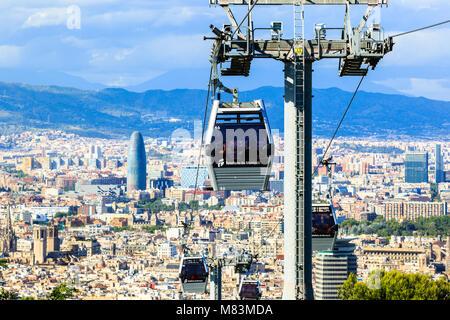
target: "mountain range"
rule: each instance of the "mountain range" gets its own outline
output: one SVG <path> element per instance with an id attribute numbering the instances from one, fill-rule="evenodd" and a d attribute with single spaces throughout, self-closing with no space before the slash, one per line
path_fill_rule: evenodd
<path id="1" fill-rule="evenodd" d="M 111 88 L 87 90 L 56 86 L 45 86 L 0 82 L 0 123 L 4 133 L 13 130 L 57 129 L 75 133 L 80 135 L 110 138 L 126 138 L 135 130 L 140 130 L 145 137 L 169 137 L 174 130 L 180 128 L 193 130 L 194 121 L 202 121 L 207 94 L 206 90 L 190 89 L 131 91 L 119 88 Z M 397 137 L 421 139 L 450 139 L 450 102 L 388 94 L 359 91 L 340 129 L 338 136 L 393 138 Z M 337 88 L 313 89 L 313 135 L 317 137 L 331 137 L 353 94 Z M 252 90 L 239 92 L 240 101 L 264 99 L 272 129 L 283 131 L 283 88 L 266 86 Z"/>

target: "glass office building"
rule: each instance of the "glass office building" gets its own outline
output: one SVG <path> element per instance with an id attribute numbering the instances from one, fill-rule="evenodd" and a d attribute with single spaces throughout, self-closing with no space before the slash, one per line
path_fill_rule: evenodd
<path id="1" fill-rule="evenodd" d="M 195 188 L 196 177 L 197 175 L 197 166 L 183 166 L 181 172 L 181 187 L 186 189 L 190 189 Z M 200 187 L 205 185 L 206 181 L 208 178 L 208 171 L 206 166 L 200 166 L 198 169 L 198 175 L 197 186 Z"/>
<path id="2" fill-rule="evenodd" d="M 445 175 L 443 158 L 441 154 L 441 145 L 437 144 L 435 148 L 435 175 L 436 183 L 446 182 L 445 181 Z"/>
<path id="3" fill-rule="evenodd" d="M 405 183 L 428 183 L 428 153 L 424 152 L 420 153 L 416 152 L 414 153 L 410 153 L 406 154 L 405 163 Z"/>

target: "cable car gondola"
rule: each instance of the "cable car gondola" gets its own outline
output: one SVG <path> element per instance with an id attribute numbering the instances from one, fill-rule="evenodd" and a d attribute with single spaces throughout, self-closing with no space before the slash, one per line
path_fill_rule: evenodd
<path id="1" fill-rule="evenodd" d="M 251 254 L 246 253 L 242 253 L 244 254 L 239 255 L 235 265 L 235 273 L 242 274 L 247 274 L 251 273 L 252 269 L 252 265 L 254 258 Z"/>
<path id="2" fill-rule="evenodd" d="M 338 226 L 334 208 L 331 202 L 313 202 L 312 217 L 312 250 L 314 251 L 331 250 L 334 242 L 337 235 Z"/>
<path id="3" fill-rule="evenodd" d="M 182 288 L 184 293 L 197 293 L 206 292 L 206 289 L 209 272 L 205 259 L 203 255 L 187 256 L 183 255 L 181 263 L 180 262 L 179 276 Z"/>
<path id="4" fill-rule="evenodd" d="M 258 300 L 261 298 L 262 294 L 260 284 L 258 280 L 246 279 L 242 279 L 239 288 L 239 299 L 242 300 Z"/>
<path id="5" fill-rule="evenodd" d="M 267 190 L 273 160 L 274 144 L 263 100 L 256 100 L 252 102 L 222 102 L 216 99 L 213 104 L 205 139 L 207 162 L 207 166 L 212 186 L 215 191 L 224 190 Z"/>

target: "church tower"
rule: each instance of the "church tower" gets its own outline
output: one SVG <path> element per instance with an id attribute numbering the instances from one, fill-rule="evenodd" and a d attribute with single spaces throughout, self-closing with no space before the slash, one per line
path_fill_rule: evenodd
<path id="1" fill-rule="evenodd" d="M 16 236 L 12 226 L 11 211 L 11 206 L 8 206 L 8 209 L 6 219 L 5 227 L 1 229 L 0 230 L 0 255 L 7 255 L 11 252 L 13 252 L 17 251 L 17 236 Z"/>
<path id="2" fill-rule="evenodd" d="M 38 226 L 40 227 L 35 227 L 33 230 L 33 237 L 34 260 L 35 264 L 41 264 L 45 263 L 47 255 L 47 229 L 46 227 Z"/>
<path id="3" fill-rule="evenodd" d="M 47 253 L 58 251 L 59 251 L 60 248 L 59 247 L 60 243 L 58 235 L 58 227 L 56 226 L 48 226 L 47 229 Z"/>

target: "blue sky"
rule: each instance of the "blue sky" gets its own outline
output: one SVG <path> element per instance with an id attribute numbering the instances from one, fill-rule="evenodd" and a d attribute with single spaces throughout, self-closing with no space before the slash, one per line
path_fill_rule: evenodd
<path id="1" fill-rule="evenodd" d="M 228 21 L 221 7 L 209 7 L 208 0 L 147 0 L 1 0 L 0 5 L 0 68 L 7 71 L 2 73 L 1 81 L 8 81 L 8 71 L 12 77 L 19 70 L 36 70 L 47 73 L 60 72 L 79 77 L 91 82 L 111 86 L 131 87 L 163 75 L 167 76 L 164 90 L 170 84 L 181 87 L 204 87 L 209 68 L 208 59 L 211 43 L 203 40 L 203 35 L 210 35 L 209 24 L 220 26 Z M 395 48 L 368 77 L 362 89 L 368 91 L 393 92 L 450 101 L 450 24 L 399 38 Z M 382 9 L 379 18 L 387 34 L 392 34 L 450 19 L 450 0 L 391 0 L 389 6 Z M 265 60 L 254 63 L 251 78 L 237 81 L 245 90 L 264 85 L 282 85 L 282 67 L 279 62 Z M 337 61 L 328 60 L 315 63 L 314 87 L 321 88 L 337 86 L 351 91 L 359 79 L 340 79 L 337 75 Z M 308 6 L 305 13 L 307 36 L 312 37 L 313 24 L 321 22 L 330 26 L 343 27 L 344 7 Z M 285 36 L 289 37 L 292 26 L 292 8 L 288 7 L 259 7 L 254 10 L 255 27 L 266 27 L 274 20 L 284 21 Z M 352 10 L 352 23 L 356 26 L 365 10 L 365 6 L 354 6 Z M 73 6 L 80 9 L 80 28 L 68 26 L 68 19 L 74 16 Z M 244 15 L 243 8 L 236 8 L 235 13 L 238 20 Z M 52 84 L 59 84 L 57 76 Z"/>

